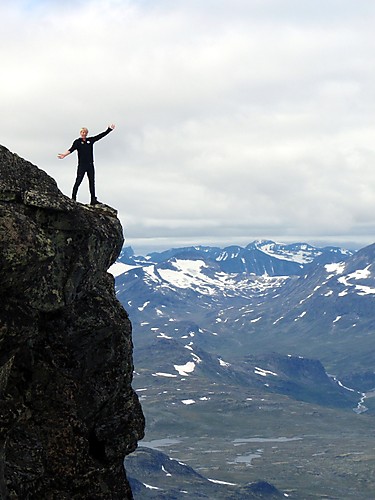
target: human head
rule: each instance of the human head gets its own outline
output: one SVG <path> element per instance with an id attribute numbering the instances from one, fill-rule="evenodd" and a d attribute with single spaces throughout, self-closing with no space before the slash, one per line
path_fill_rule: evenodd
<path id="1" fill-rule="evenodd" d="M 88 134 L 88 129 L 86 127 L 82 127 L 80 130 L 80 135 L 82 138 L 86 138 Z"/>

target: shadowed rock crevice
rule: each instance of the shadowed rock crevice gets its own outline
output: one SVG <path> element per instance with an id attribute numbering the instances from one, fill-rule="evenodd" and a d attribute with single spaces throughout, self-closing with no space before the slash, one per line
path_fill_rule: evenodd
<path id="1" fill-rule="evenodd" d="M 123 457 L 135 450 L 138 440 L 143 437 L 144 419 L 138 399 L 131 386 L 133 369 L 131 327 L 127 313 L 116 299 L 113 277 L 105 272 L 117 257 L 123 245 L 122 228 L 114 210 L 105 206 L 90 208 L 71 201 L 59 191 L 54 180 L 38 168 L 0 146 L 0 439 L 0 498 L 118 499 L 133 498 L 123 468 Z"/>

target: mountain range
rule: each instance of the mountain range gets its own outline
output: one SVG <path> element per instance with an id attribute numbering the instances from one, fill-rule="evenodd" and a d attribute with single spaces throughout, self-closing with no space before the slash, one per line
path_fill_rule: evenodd
<path id="1" fill-rule="evenodd" d="M 261 461 L 253 447 L 248 463 L 245 455 L 217 461 L 214 454 L 208 454 L 213 439 L 224 455 L 231 456 L 237 439 L 276 439 L 278 446 L 269 448 L 269 453 L 277 448 L 285 460 L 283 448 L 291 445 L 288 439 L 301 438 L 306 447 L 310 428 L 317 430 L 314 414 L 324 414 L 324 423 L 344 418 L 352 433 L 346 443 L 357 442 L 359 429 L 375 414 L 373 394 L 375 385 L 374 356 L 375 244 L 354 252 L 336 247 L 318 248 L 305 243 L 283 244 L 267 241 L 255 241 L 245 247 L 231 246 L 226 248 L 194 246 L 135 256 L 131 248 L 125 248 L 110 271 L 115 275 L 117 296 L 129 313 L 133 327 L 135 373 L 134 382 L 146 416 L 148 444 L 174 438 L 178 443 L 166 444 L 167 454 L 188 460 L 198 472 L 219 481 L 234 483 L 241 489 L 248 483 L 249 470 Z M 306 477 L 295 477 L 292 485 L 276 474 L 276 487 L 293 497 L 293 485 L 304 498 L 309 498 L 313 483 L 306 484 Z M 188 452 L 184 446 L 186 435 L 200 442 L 193 452 Z M 334 471 L 328 482 L 338 488 L 351 488 L 350 482 L 339 484 Z M 272 474 L 262 466 L 265 476 L 252 476 L 253 481 L 263 480 L 274 483 Z M 147 478 L 132 478 L 147 484 Z M 215 498 L 230 498 L 228 492 Z M 319 433 L 325 433 L 319 420 Z M 282 436 L 288 441 L 277 441 Z M 206 467 L 207 456 L 211 465 Z"/>
<path id="2" fill-rule="evenodd" d="M 209 247 L 194 247 L 175 249 L 142 257 L 133 256 L 129 248 L 124 249 L 112 270 L 116 276 L 117 297 L 126 307 L 132 319 L 140 344 L 149 343 L 152 338 L 170 337 L 177 340 L 195 334 L 194 344 L 211 352 L 233 357 L 248 352 L 253 354 L 271 350 L 279 353 L 317 358 L 333 373 L 348 376 L 349 372 L 362 372 L 373 368 L 373 351 L 368 348 L 367 340 L 375 326 L 373 309 L 375 294 L 374 254 L 375 246 L 371 245 L 355 253 L 335 247 L 316 248 L 306 244 L 281 245 L 268 241 L 256 241 L 244 248 L 232 247 L 221 249 Z"/>

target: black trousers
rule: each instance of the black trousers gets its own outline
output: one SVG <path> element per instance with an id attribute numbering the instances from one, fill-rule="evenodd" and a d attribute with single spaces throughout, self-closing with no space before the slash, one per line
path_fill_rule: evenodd
<path id="1" fill-rule="evenodd" d="M 78 189 L 86 173 L 89 181 L 89 188 L 92 201 L 96 199 L 95 192 L 95 172 L 93 164 L 89 164 L 85 165 L 78 165 L 77 170 L 77 174 L 74 186 L 73 185 L 72 198 L 76 200 Z"/>

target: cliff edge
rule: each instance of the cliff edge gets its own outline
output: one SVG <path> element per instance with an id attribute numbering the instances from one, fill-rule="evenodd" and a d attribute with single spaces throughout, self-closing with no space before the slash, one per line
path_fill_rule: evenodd
<path id="1" fill-rule="evenodd" d="M 74 202 L 60 192 L 55 181 L 42 170 L 0 146 L 0 404 L 0 498 L 23 499 L 29 498 L 64 499 L 124 499 L 133 497 L 123 468 L 124 456 L 134 451 L 144 432 L 144 417 L 137 397 L 131 386 L 133 368 L 131 326 L 127 313 L 116 299 L 113 278 L 106 271 L 118 256 L 123 244 L 122 228 L 115 211 L 107 207 L 87 207 Z"/>

